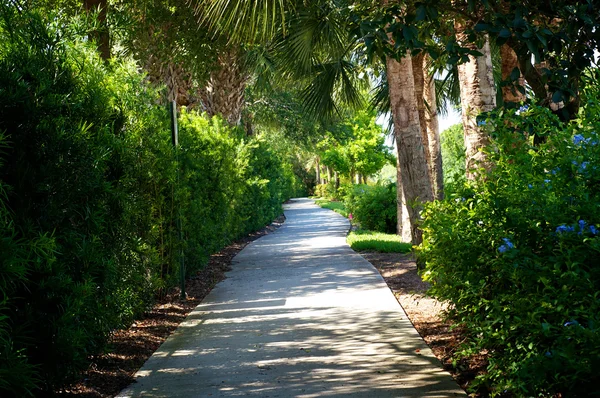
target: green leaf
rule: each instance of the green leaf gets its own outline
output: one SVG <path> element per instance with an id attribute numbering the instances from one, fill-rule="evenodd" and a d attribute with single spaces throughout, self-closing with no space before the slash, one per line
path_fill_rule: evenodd
<path id="1" fill-rule="evenodd" d="M 510 38 L 511 36 L 511 32 L 507 28 L 502 28 L 498 34 L 498 37 L 503 38 Z"/>
<path id="2" fill-rule="evenodd" d="M 520 78 L 521 74 L 520 69 L 517 67 L 516 67 L 511 71 L 510 78 L 512 81 L 516 81 Z"/>

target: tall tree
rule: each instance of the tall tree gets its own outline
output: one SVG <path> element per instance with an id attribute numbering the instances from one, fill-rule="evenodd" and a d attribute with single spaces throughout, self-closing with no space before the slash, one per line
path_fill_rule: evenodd
<path id="1" fill-rule="evenodd" d="M 424 84 L 423 100 L 425 104 L 426 108 L 424 115 L 425 121 L 425 128 L 427 132 L 427 143 L 429 147 L 429 152 L 428 162 L 433 193 L 436 199 L 442 199 L 444 194 L 443 187 L 443 173 L 440 134 L 439 127 L 436 88 L 436 84 L 434 74 L 430 72 L 430 68 L 427 66 L 428 62 L 424 62 L 423 68 Z"/>
<path id="2" fill-rule="evenodd" d="M 468 55 L 468 61 L 458 65 L 458 70 L 462 110 L 462 116 L 466 154 L 466 162 L 467 178 L 473 178 L 477 174 L 476 169 L 480 166 L 486 167 L 485 156 L 481 149 L 489 144 L 489 135 L 477 118 L 483 112 L 488 112 L 496 108 L 496 88 L 494 80 L 490 45 L 487 35 L 483 39 L 483 45 L 479 47 L 468 39 L 466 32 L 468 21 L 456 15 L 455 23 L 456 41 L 463 47 L 480 53 L 482 55 Z"/>
<path id="3" fill-rule="evenodd" d="M 210 74 L 209 78 L 204 87 L 200 89 L 200 96 L 202 100 L 202 106 L 209 116 L 220 115 L 232 125 L 238 125 L 241 121 L 242 113 L 244 105 L 244 96 L 246 87 L 249 77 L 249 73 L 244 62 L 244 55 L 239 47 L 232 44 L 229 48 L 223 50 L 218 54 L 216 68 Z"/>
<path id="4" fill-rule="evenodd" d="M 433 200 L 433 196 L 421 130 L 418 106 L 415 93 L 415 84 L 410 53 L 408 51 L 399 61 L 389 56 L 386 61 L 390 100 L 397 149 L 399 173 L 400 177 L 398 193 L 398 215 L 402 215 L 404 205 L 408 215 L 408 226 L 403 221 L 402 230 L 402 236 L 406 239 L 409 235 L 407 231 L 410 231 L 410 241 L 414 244 L 419 244 L 422 239 L 422 233 L 417 226 L 421 208 L 421 203 Z"/>

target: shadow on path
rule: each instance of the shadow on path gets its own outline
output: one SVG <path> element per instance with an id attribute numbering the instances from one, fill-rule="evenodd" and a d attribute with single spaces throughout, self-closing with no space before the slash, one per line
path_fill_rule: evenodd
<path id="1" fill-rule="evenodd" d="M 296 199 L 286 207 L 286 222 L 279 230 L 250 244 L 235 258 L 227 279 L 217 286 L 146 363 L 136 376 L 137 382 L 121 393 L 120 397 L 211 397 L 233 396 L 284 397 L 450 397 L 464 394 L 439 363 L 414 329 L 383 280 L 373 266 L 351 250 L 345 242 L 348 221 L 334 212 L 316 207 L 309 199 Z"/>

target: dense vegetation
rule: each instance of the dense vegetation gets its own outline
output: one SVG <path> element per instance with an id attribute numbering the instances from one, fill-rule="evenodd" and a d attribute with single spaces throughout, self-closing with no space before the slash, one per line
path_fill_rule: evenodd
<path id="1" fill-rule="evenodd" d="M 487 149 L 492 165 L 475 180 L 461 187 L 448 199 L 428 205 L 424 217 L 424 241 L 419 252 L 428 264 L 423 276 L 433 284 L 431 294 L 451 303 L 450 314 L 458 323 L 466 326 L 469 338 L 462 355 L 483 352 L 489 353 L 488 373 L 479 377 L 479 382 L 489 387 L 495 395 L 507 390 L 518 396 L 554 395 L 560 393 L 566 396 L 591 396 L 598 391 L 600 356 L 599 288 L 600 284 L 600 195 L 600 166 L 599 123 L 600 97 L 596 70 L 584 95 L 584 105 L 577 119 L 564 123 L 546 108 L 533 105 L 516 111 L 499 111 L 488 115 L 486 127 L 494 140 Z M 533 146 L 533 135 L 542 135 L 548 139 L 542 144 Z"/>
<path id="2" fill-rule="evenodd" d="M 300 194 L 300 185 L 290 168 L 264 139 L 247 137 L 241 129 L 231 127 L 217 118 L 208 119 L 194 111 L 183 112 L 179 121 L 180 147 L 172 148 L 168 113 L 159 92 L 150 86 L 131 61 L 104 63 L 87 42 L 64 26 L 49 23 L 37 13 L 22 15 L 4 8 L 0 22 L 0 75 L 1 187 L 0 214 L 2 218 L 0 276 L 0 392 L 21 397 L 37 389 L 49 391 L 72 378 L 89 363 L 89 356 L 102 350 L 112 329 L 126 326 L 152 303 L 156 296 L 176 284 L 183 255 L 188 275 L 204 265 L 209 255 L 236 238 L 261 227 L 280 214 L 282 201 Z"/>
<path id="3" fill-rule="evenodd" d="M 432 2 L 313 1 L 279 0 L 174 0 L 154 1 L 90 0 L 0 1 L 0 246 L 0 396 L 47 395 L 78 375 L 104 347 L 111 332 L 127 325 L 177 282 L 181 269 L 189 276 L 204 265 L 210 255 L 236 238 L 262 227 L 280 213 L 283 200 L 309 192 L 328 199 L 321 203 L 347 216 L 361 229 L 349 238 L 354 247 L 373 247 L 373 238 L 396 232 L 418 248 L 433 295 L 449 304 L 449 315 L 467 334 L 462 356 L 485 353 L 491 365 L 477 380 L 487 394 L 525 396 L 596 396 L 600 364 L 599 273 L 600 95 L 596 57 L 600 34 L 600 3 L 596 0 L 577 2 L 444 0 Z M 439 135 L 437 113 L 448 102 L 461 106 L 463 123 Z M 398 157 L 394 159 L 375 120 L 382 115 L 389 117 Z M 173 148 L 166 104 L 174 102 L 179 110 L 179 147 Z M 373 175 L 391 163 L 399 180 L 374 181 Z M 394 236 L 389 246 L 405 252 L 409 244 Z"/>

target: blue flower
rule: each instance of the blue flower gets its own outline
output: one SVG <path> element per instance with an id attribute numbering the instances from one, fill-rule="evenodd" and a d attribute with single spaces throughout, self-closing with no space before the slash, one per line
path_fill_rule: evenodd
<path id="1" fill-rule="evenodd" d="M 572 321 L 567 322 L 562 326 L 567 327 L 575 325 L 576 326 L 580 324 L 575 320 L 570 320 Z"/>
<path id="2" fill-rule="evenodd" d="M 568 226 L 564 224 L 561 225 L 557 227 L 555 232 L 558 233 L 574 232 L 574 227 L 572 226 Z"/>
<path id="3" fill-rule="evenodd" d="M 533 188 L 533 185 L 532 184 L 528 184 L 528 188 L 531 189 Z"/>
<path id="4" fill-rule="evenodd" d="M 504 253 L 509 250 L 514 248 L 515 247 L 513 243 L 507 238 L 503 238 L 504 244 L 499 247 L 498 250 L 500 253 Z"/>
<path id="5" fill-rule="evenodd" d="M 549 358 L 552 357 L 552 353 L 549 351 L 547 351 L 544 355 Z"/>
<path id="6" fill-rule="evenodd" d="M 521 113 L 526 112 L 529 108 L 529 106 L 527 105 L 522 105 L 515 113 L 516 115 L 520 115 Z"/>
<path id="7" fill-rule="evenodd" d="M 505 243 L 505 245 L 512 249 L 513 247 L 514 249 L 514 244 L 507 238 L 503 238 L 503 240 Z"/>
<path id="8" fill-rule="evenodd" d="M 573 142 L 575 145 L 579 145 L 583 142 L 587 142 L 582 134 L 577 134 L 573 136 Z"/>
<path id="9" fill-rule="evenodd" d="M 595 235 L 599 232 L 597 228 L 593 225 L 590 225 L 589 227 L 589 231 L 594 235 Z"/>
<path id="10" fill-rule="evenodd" d="M 488 123 L 484 120 L 481 120 L 477 122 L 478 126 L 484 126 Z"/>

